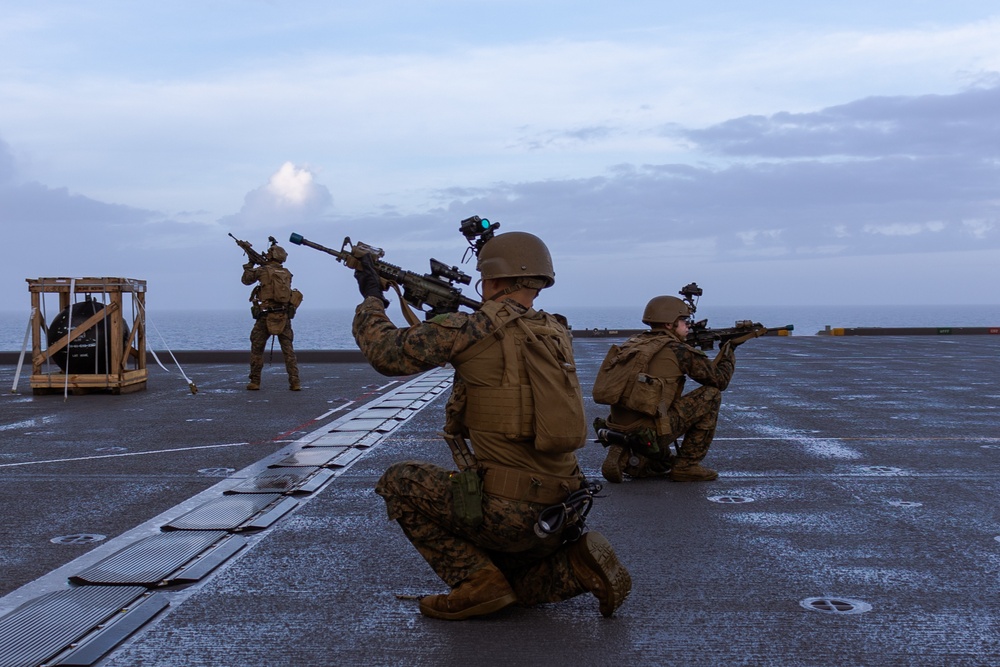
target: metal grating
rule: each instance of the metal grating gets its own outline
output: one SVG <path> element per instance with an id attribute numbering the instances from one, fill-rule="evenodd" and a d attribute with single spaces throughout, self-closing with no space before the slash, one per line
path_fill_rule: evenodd
<path id="1" fill-rule="evenodd" d="M 396 418 L 403 411 L 398 408 L 393 408 L 385 407 L 382 405 L 377 405 L 366 410 L 357 416 L 357 419 L 389 419 Z"/>
<path id="2" fill-rule="evenodd" d="M 302 467 L 300 468 L 289 468 L 269 469 L 224 492 L 226 495 L 235 494 L 282 493 L 286 495 L 311 493 L 333 475 L 330 472 L 317 467 Z M 317 483 L 316 476 L 323 477 Z"/>
<path id="3" fill-rule="evenodd" d="M 265 509 L 283 499 L 293 503 L 289 509 L 295 505 L 296 501 L 287 499 L 281 494 L 235 494 L 226 495 L 208 502 L 162 526 L 162 530 L 222 530 L 233 531 L 263 527 L 256 523 L 247 525 L 248 521 L 262 513 Z"/>
<path id="4" fill-rule="evenodd" d="M 331 432 L 355 431 L 383 431 L 392 430 L 396 424 L 387 423 L 384 418 L 364 419 L 354 418 L 335 427 Z"/>
<path id="5" fill-rule="evenodd" d="M 131 584 L 153 586 L 170 584 L 174 574 L 227 535 L 225 531 L 175 531 L 145 538 L 100 561 L 94 565 L 70 577 L 71 582 L 85 584 Z"/>
<path id="6" fill-rule="evenodd" d="M 305 449 L 293 453 L 287 457 L 269 466 L 270 468 L 293 467 L 324 467 L 333 459 L 350 448 L 344 447 L 340 448 L 336 447 L 321 447 Z"/>
<path id="7" fill-rule="evenodd" d="M 362 456 L 364 452 L 357 449 L 348 449 L 335 457 L 335 458 L 328 462 L 328 467 L 337 467 L 335 468 L 346 467 Z"/>
<path id="8" fill-rule="evenodd" d="M 170 604 L 164 594 L 156 593 L 143 598 L 138 602 L 124 609 L 95 632 L 72 644 L 68 652 L 61 655 L 48 664 L 64 666 L 89 666 L 94 664 Z"/>
<path id="9" fill-rule="evenodd" d="M 146 589 L 139 586 L 88 586 L 49 593 L 26 603 L 0 619 L 0 665 L 7 667 L 34 667 L 45 662 L 88 633 L 144 594 Z"/>
<path id="10" fill-rule="evenodd" d="M 401 409 L 410 407 L 415 402 L 411 399 L 406 399 L 398 400 L 391 399 L 383 401 L 374 407 L 385 408 L 397 408 Z"/>
<path id="11" fill-rule="evenodd" d="M 308 447 L 354 446 L 365 441 L 373 434 L 367 431 L 338 432 L 334 431 L 322 436 L 308 443 Z"/>

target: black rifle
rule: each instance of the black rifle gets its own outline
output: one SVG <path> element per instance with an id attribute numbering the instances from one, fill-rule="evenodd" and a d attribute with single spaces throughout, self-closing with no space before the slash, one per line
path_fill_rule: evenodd
<path id="1" fill-rule="evenodd" d="M 692 317 L 686 341 L 689 345 L 705 350 L 712 350 L 716 341 L 722 344 L 730 342 L 734 347 L 752 338 L 756 338 L 767 333 L 768 329 L 760 323 L 749 320 L 737 320 L 732 328 L 708 328 L 707 319 L 694 321 Z M 690 283 L 682 288 L 679 293 L 689 308 L 691 316 L 696 313 L 697 298 L 703 295 L 703 290 L 695 283 Z M 774 328 L 775 331 L 790 331 L 794 329 L 793 325 Z"/>
<path id="2" fill-rule="evenodd" d="M 434 258 L 430 260 L 431 273 L 420 275 L 383 261 L 384 250 L 360 242 L 352 243 L 350 237 L 345 238 L 340 251 L 310 241 L 297 233 L 292 233 L 289 240 L 294 244 L 307 246 L 328 253 L 351 269 L 357 270 L 361 266 L 360 261 L 366 255 L 371 256 L 376 270 L 383 283 L 383 288 L 394 287 L 405 302 L 424 312 L 426 320 L 443 313 L 457 312 L 461 305 L 477 311 L 483 303 L 464 296 L 454 283 L 469 285 L 472 278 L 455 266 L 450 267 Z M 404 313 L 411 325 L 419 322 L 407 308 Z M 430 308 L 423 310 L 425 304 Z"/>
<path id="3" fill-rule="evenodd" d="M 253 249 L 251 242 L 240 240 L 231 233 L 227 233 L 246 254 L 248 258 L 253 264 L 262 265 L 267 261 L 266 257 Z M 269 236 L 269 241 L 272 246 L 276 245 L 277 241 L 273 236 Z"/>

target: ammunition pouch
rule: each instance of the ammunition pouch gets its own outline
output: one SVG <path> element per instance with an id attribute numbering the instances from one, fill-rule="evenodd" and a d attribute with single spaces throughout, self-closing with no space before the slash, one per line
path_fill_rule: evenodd
<path id="1" fill-rule="evenodd" d="M 483 481 L 477 469 L 469 469 L 459 472 L 450 473 L 450 484 L 453 500 L 453 508 L 455 516 L 463 525 L 469 528 L 475 528 L 481 525 L 483 521 L 482 507 L 484 488 Z"/>
<path id="2" fill-rule="evenodd" d="M 251 303 L 251 314 L 254 320 L 258 320 L 264 314 L 262 306 L 258 303 L 254 302 L 255 303 Z"/>

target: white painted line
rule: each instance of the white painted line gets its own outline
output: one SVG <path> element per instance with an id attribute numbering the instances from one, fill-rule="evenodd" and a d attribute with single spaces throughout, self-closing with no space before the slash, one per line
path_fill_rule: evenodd
<path id="1" fill-rule="evenodd" d="M 333 414 L 337 412 L 345 409 L 352 405 L 356 401 L 349 401 L 337 407 L 330 410 L 316 418 L 312 421 L 316 422 L 320 421 Z"/>
<path id="2" fill-rule="evenodd" d="M 245 442 L 233 443 L 179 448 L 117 454 L 59 459 L 33 461 L 17 463 L 0 464 L 0 468 L 23 466 L 40 464 L 69 462 L 135 456 L 207 449 L 244 446 L 251 443 Z"/>

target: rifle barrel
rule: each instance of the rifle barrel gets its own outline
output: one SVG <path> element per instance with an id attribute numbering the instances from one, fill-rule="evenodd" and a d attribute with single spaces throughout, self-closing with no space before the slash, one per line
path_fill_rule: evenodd
<path id="1" fill-rule="evenodd" d="M 292 233 L 290 237 L 289 241 L 297 245 L 304 245 L 331 255 L 342 261 L 346 261 L 347 253 L 337 250 L 329 248 L 309 240 L 296 233 Z"/>

